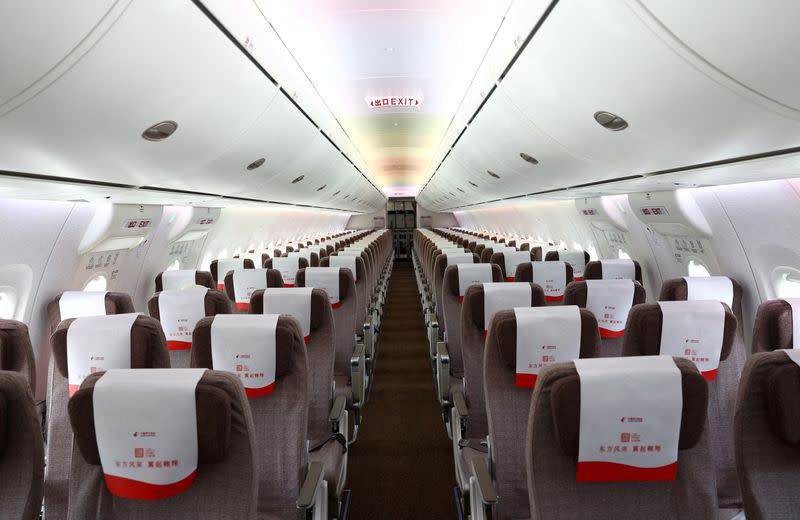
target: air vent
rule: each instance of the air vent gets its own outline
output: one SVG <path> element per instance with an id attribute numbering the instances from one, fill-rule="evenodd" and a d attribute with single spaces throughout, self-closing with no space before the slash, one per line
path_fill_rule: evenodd
<path id="1" fill-rule="evenodd" d="M 457 190 L 463 193 L 465 193 L 465 192 L 462 188 L 458 187 L 457 186 Z"/>
<path id="2" fill-rule="evenodd" d="M 599 111 L 594 114 L 595 120 L 602 126 L 607 129 L 613 131 L 620 131 L 625 129 L 628 127 L 628 123 L 622 118 L 612 113 L 604 111 Z"/>
<path id="3" fill-rule="evenodd" d="M 341 190 L 339 190 L 332 194 L 332 197 L 335 197 L 341 193 Z"/>
<path id="4" fill-rule="evenodd" d="M 318 192 L 323 190 L 327 187 L 326 183 L 325 185 L 323 185 L 316 190 Z"/>
<path id="5" fill-rule="evenodd" d="M 499 175 L 490 170 L 487 170 L 487 174 L 492 177 L 495 178 L 499 179 L 500 177 Z"/>
<path id="6" fill-rule="evenodd" d="M 531 156 L 526 153 L 523 152 L 519 154 L 522 159 L 527 162 L 534 165 L 538 165 L 539 161 L 535 158 Z"/>
<path id="7" fill-rule="evenodd" d="M 300 182 L 304 179 L 304 175 L 300 175 L 291 181 L 292 184 L 295 184 Z"/>
<path id="8" fill-rule="evenodd" d="M 480 187 L 479 186 L 473 182 L 472 181 L 468 181 L 470 185 L 471 185 L 476 188 Z"/>
<path id="9" fill-rule="evenodd" d="M 172 121 L 163 121 L 149 127 L 142 133 L 142 137 L 146 140 L 153 141 L 161 141 L 171 136 L 176 131 L 178 126 L 176 122 Z"/>
<path id="10" fill-rule="evenodd" d="M 256 169 L 263 165 L 265 162 L 265 158 L 262 157 L 254 161 L 247 166 L 247 170 L 251 171 Z"/>

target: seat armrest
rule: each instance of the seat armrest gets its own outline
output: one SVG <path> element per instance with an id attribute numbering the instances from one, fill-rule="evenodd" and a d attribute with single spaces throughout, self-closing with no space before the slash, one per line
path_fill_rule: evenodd
<path id="1" fill-rule="evenodd" d="M 497 503 L 498 499 L 487 464 L 487 461 L 483 458 L 478 457 L 472 460 L 472 472 L 475 477 L 480 493 L 480 500 L 484 505 L 491 506 Z"/>
<path id="2" fill-rule="evenodd" d="M 346 402 L 345 396 L 339 394 L 335 399 L 330 412 L 329 419 L 333 433 L 338 433 L 341 424 L 345 416 Z"/>
<path id="3" fill-rule="evenodd" d="M 466 423 L 468 416 L 468 410 L 464 394 L 459 390 L 457 390 L 452 393 L 451 398 L 452 404 L 459 421 L 459 427 L 462 434 L 466 428 Z"/>
<path id="4" fill-rule="evenodd" d="M 309 463 L 308 470 L 304 481 L 300 490 L 297 505 L 298 509 L 307 510 L 315 506 L 317 491 L 321 487 L 323 480 L 324 467 L 323 463 L 318 461 Z"/>
<path id="5" fill-rule="evenodd" d="M 439 401 L 442 406 L 447 406 L 451 400 L 450 391 L 450 358 L 446 343 L 440 340 L 436 345 L 436 356 L 437 386 Z"/>
<path id="6" fill-rule="evenodd" d="M 350 359 L 350 374 L 353 397 L 353 406 L 361 406 L 365 399 L 366 355 L 365 345 L 362 343 L 357 343 Z"/>

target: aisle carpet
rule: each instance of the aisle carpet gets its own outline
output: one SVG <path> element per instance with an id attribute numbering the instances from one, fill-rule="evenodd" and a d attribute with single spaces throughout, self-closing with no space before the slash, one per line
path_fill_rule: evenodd
<path id="1" fill-rule="evenodd" d="M 452 491 L 455 480 L 451 447 L 434 394 L 420 303 L 412 268 L 406 264 L 397 264 L 393 271 L 386 303 L 375 382 L 357 443 L 350 448 L 347 487 L 353 491 L 347 520 L 408 519 L 455 519 L 457 513 Z"/>

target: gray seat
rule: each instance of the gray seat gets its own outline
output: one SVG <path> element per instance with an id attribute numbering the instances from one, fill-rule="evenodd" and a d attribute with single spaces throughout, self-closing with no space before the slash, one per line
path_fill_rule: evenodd
<path id="1" fill-rule="evenodd" d="M 71 460 L 73 452 L 73 432 L 68 421 L 69 383 L 68 358 L 69 354 L 68 330 L 77 319 L 70 319 L 62 322 L 51 335 L 52 361 L 52 369 L 48 393 L 47 463 L 45 478 L 45 509 L 47 519 L 66 519 L 70 505 L 68 498 Z M 130 331 L 131 368 L 170 368 L 170 361 L 164 334 L 157 320 L 140 314 L 132 324 Z"/>
<path id="2" fill-rule="evenodd" d="M 484 351 L 484 391 L 486 406 L 492 476 L 499 499 L 493 511 L 493 518 L 502 519 L 524 518 L 529 510 L 527 483 L 524 470 L 525 449 L 521 439 L 525 439 L 532 392 L 531 388 L 517 386 L 516 379 L 517 345 L 517 320 L 514 310 L 501 310 L 494 315 Z M 597 321 L 591 312 L 582 309 L 578 311 L 580 331 L 580 358 L 596 358 L 600 343 Z"/>
<path id="3" fill-rule="evenodd" d="M 622 355 L 622 350 L 624 339 L 624 329 L 623 334 L 617 335 L 605 333 L 603 329 L 600 330 L 601 342 L 601 347 L 598 351 L 597 357 L 617 357 Z M 569 283 L 565 292 L 564 305 L 576 305 L 582 308 L 586 308 L 588 294 L 588 290 L 586 281 L 578 281 Z M 632 304 L 633 306 L 645 303 L 646 299 L 646 293 L 643 287 L 637 282 L 633 282 L 634 288 Z M 624 319 L 627 320 L 627 314 Z"/>
<path id="4" fill-rule="evenodd" d="M 736 384 L 731 378 L 733 372 L 738 374 L 736 357 L 734 353 L 738 325 L 736 317 L 726 306 L 722 346 L 719 365 L 716 379 L 707 381 L 709 389 L 708 412 L 709 435 L 715 469 L 720 509 L 739 509 L 741 506 L 734 502 L 733 496 L 739 496 L 733 449 L 733 418 Z M 630 312 L 623 345 L 623 356 L 659 355 L 661 347 L 661 337 L 663 318 L 662 311 L 658 304 L 645 304 L 634 307 Z"/>
<path id="5" fill-rule="evenodd" d="M 0 370 L 0 509 L 2 518 L 10 520 L 36 520 L 39 516 L 42 502 L 44 470 L 44 448 L 40 422 L 33 399 L 28 377 L 23 373 L 12 371 Z"/>
<path id="6" fill-rule="evenodd" d="M 248 399 L 254 425 L 258 482 L 258 518 L 304 519 L 306 514 L 295 506 L 308 465 L 307 439 L 310 378 L 306 349 L 297 321 L 289 316 L 282 316 L 278 319 L 275 331 L 275 391 L 271 394 Z M 209 317 L 200 321 L 194 331 L 192 359 L 192 367 L 213 369 L 211 330 L 215 317 Z"/>
<path id="7" fill-rule="evenodd" d="M 180 519 L 208 519 L 231 518 L 255 520 L 257 495 L 256 441 L 253 421 L 241 383 L 235 375 L 225 372 L 205 371 L 197 384 L 195 393 L 197 422 L 198 458 L 196 477 L 189 487 L 174 496 L 156 500 L 143 500 L 116 498 L 110 492 L 105 481 L 95 430 L 94 390 L 96 384 L 107 372 L 101 372 L 87 377 L 69 404 L 69 416 L 75 435 L 76 448 L 71 464 L 70 501 L 69 520 L 140 520 L 161 518 Z"/>
<path id="8" fill-rule="evenodd" d="M 742 297 L 743 293 L 741 285 L 736 281 L 730 278 L 733 294 L 730 308 L 736 320 L 735 330 L 729 354 L 724 358 L 725 362 L 720 364 L 716 380 L 710 387 L 709 427 L 711 434 L 713 455 L 717 473 L 717 487 L 720 508 L 742 508 L 742 500 L 736 472 L 733 448 L 732 429 L 739 380 L 746 358 L 743 330 Z M 659 301 L 673 301 L 686 300 L 688 295 L 688 286 L 684 277 L 665 281 L 662 286 Z"/>
<path id="9" fill-rule="evenodd" d="M 34 355 L 27 325 L 19 321 L 0 319 L 0 370 L 5 371 L 15 372 L 24 378 L 33 393 L 36 387 L 36 375 Z"/>
<path id="10" fill-rule="evenodd" d="M 324 479 L 329 483 L 328 492 L 332 501 L 337 508 L 345 482 L 347 462 L 346 454 L 347 430 L 346 400 L 341 396 L 335 399 L 333 391 L 333 382 L 335 351 L 335 332 L 331 306 L 326 292 L 321 289 L 312 289 L 310 298 L 309 319 L 310 334 L 306 342 L 308 363 L 310 375 L 310 404 L 308 418 L 308 438 L 311 451 L 309 458 L 312 462 L 325 462 Z M 255 291 L 251 299 L 250 314 L 263 314 L 266 296 L 263 290 Z M 326 450 L 328 444 L 339 447 L 328 460 L 323 460 L 324 456 L 332 454 Z M 280 292 L 270 296 L 276 299 L 276 307 L 282 306 Z"/>
<path id="11" fill-rule="evenodd" d="M 573 362 L 559 363 L 544 369 L 540 375 L 530 403 L 525 438 L 525 455 L 530 519 L 536 520 L 580 520 L 589 518 L 665 520 L 669 519 L 706 520 L 717 518 L 713 469 L 706 422 L 707 389 L 703 378 L 691 362 L 683 359 L 673 358 L 682 375 L 683 405 L 679 436 L 677 477 L 675 481 L 651 482 L 576 482 L 576 473 L 580 427 L 580 379 Z"/>
<path id="12" fill-rule="evenodd" d="M 338 274 L 338 302 L 331 303 L 335 335 L 334 379 L 335 395 L 346 397 L 348 410 L 354 410 L 355 418 L 355 429 L 353 437 L 355 440 L 361 421 L 361 410 L 365 403 L 366 391 L 366 368 L 365 349 L 363 344 L 357 344 L 353 333 L 356 327 L 356 309 L 357 303 L 354 278 L 350 269 L 337 267 L 320 267 L 319 270 L 329 270 Z M 297 274 L 296 283 L 297 287 L 307 287 L 309 269 L 302 269 Z"/>
<path id="13" fill-rule="evenodd" d="M 470 286 L 465 294 L 461 310 L 461 342 L 464 370 L 464 393 L 456 391 L 452 393 L 453 405 L 451 422 L 452 426 L 457 480 L 463 493 L 467 494 L 470 469 L 461 453 L 465 446 L 481 451 L 486 451 L 484 444 L 489 433 L 484 392 L 484 362 L 485 340 L 484 317 L 484 284 Z M 544 293 L 538 285 L 531 284 L 531 307 L 544 306 Z"/>
<path id="14" fill-rule="evenodd" d="M 796 518 L 800 509 L 800 499 L 794 490 L 800 466 L 800 413 L 800 366 L 788 356 L 795 353 L 784 350 L 777 350 L 772 352 L 761 351 L 753 354 L 746 364 L 741 379 L 734 422 L 734 438 L 737 468 L 743 497 L 744 512 L 748 520 L 762 520 L 786 518 Z"/>
<path id="15" fill-rule="evenodd" d="M 228 314 L 232 311 L 230 302 L 225 294 L 220 291 L 211 289 L 206 291 L 203 301 L 204 309 L 204 316 L 213 316 L 217 314 Z M 191 350 L 191 341 L 187 347 L 183 341 L 173 341 L 167 336 L 167 346 L 170 352 L 171 364 L 173 368 L 186 368 L 190 366 Z M 162 322 L 162 326 L 166 329 L 166 325 L 163 323 L 159 303 L 161 296 L 166 291 L 162 291 L 152 296 L 148 302 L 148 309 L 150 316 Z M 188 331 L 192 331 L 197 322 L 187 324 Z"/>

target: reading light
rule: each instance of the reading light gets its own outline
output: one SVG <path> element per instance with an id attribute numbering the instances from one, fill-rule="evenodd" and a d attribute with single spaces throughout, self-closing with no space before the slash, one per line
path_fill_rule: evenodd
<path id="1" fill-rule="evenodd" d="M 628 127 L 628 123 L 622 118 L 612 113 L 605 111 L 599 111 L 594 114 L 595 120 L 603 127 L 611 131 L 620 131 L 625 129 Z"/>
<path id="2" fill-rule="evenodd" d="M 265 163 L 265 158 L 262 157 L 254 161 L 247 166 L 247 170 L 250 171 L 257 169 Z"/>
<path id="3" fill-rule="evenodd" d="M 171 136 L 176 130 L 178 126 L 176 122 L 172 121 L 163 121 L 153 125 L 145 130 L 142 134 L 142 136 L 145 140 L 154 141 L 161 141 Z"/>

